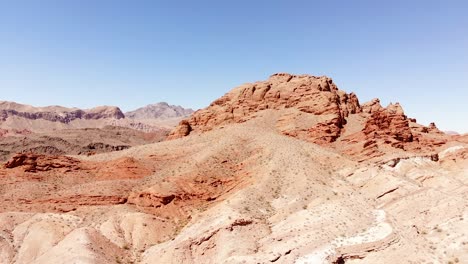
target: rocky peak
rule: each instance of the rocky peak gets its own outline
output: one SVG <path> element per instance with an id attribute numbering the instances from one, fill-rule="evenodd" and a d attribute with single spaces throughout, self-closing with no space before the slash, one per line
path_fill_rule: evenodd
<path id="1" fill-rule="evenodd" d="M 159 102 L 161 103 L 152 104 L 136 109 L 136 110 L 125 113 L 125 117 L 132 119 L 165 119 L 182 117 L 186 117 L 194 112 L 192 109 L 187 109 L 180 106 L 172 105 L 167 104 L 169 103 L 163 102 Z"/>
<path id="2" fill-rule="evenodd" d="M 438 129 L 438 128 L 434 122 L 432 122 L 428 125 L 427 129 L 428 131 L 426 132 L 429 132 L 442 134 L 445 133 Z"/>
<path id="3" fill-rule="evenodd" d="M 106 119 L 104 118 L 120 119 L 125 118 L 125 117 L 123 113 L 120 109 L 120 108 L 113 106 L 99 106 L 85 111 L 84 118 L 85 119 Z"/>
<path id="4" fill-rule="evenodd" d="M 404 115 L 404 113 L 403 109 L 399 103 L 398 102 L 394 104 L 392 103 L 390 103 L 386 108 L 386 110 L 391 114 Z"/>
<path id="5" fill-rule="evenodd" d="M 325 141 L 330 142 L 338 136 L 347 116 L 361 111 L 358 99 L 355 94 L 348 94 L 338 89 L 330 77 L 323 76 L 319 77 L 308 75 L 295 75 L 284 73 L 278 73 L 271 76 L 265 81 L 244 84 L 235 88 L 220 98 L 216 100 L 208 107 L 194 113 L 191 117 L 180 123 L 179 127 L 175 129 L 169 138 L 171 139 L 186 136 L 182 132 L 206 131 L 223 124 L 243 122 L 252 118 L 252 113 L 267 109 L 278 109 L 294 108 L 303 113 L 317 116 L 322 115 L 328 117 L 326 122 L 320 126 L 326 134 L 329 126 L 333 127 L 331 134 Z"/>
<path id="6" fill-rule="evenodd" d="M 400 108 L 393 106 L 384 110 L 373 112 L 367 120 L 363 133 L 369 136 L 368 138 L 380 138 L 385 139 L 386 137 L 390 137 L 398 141 L 407 142 L 413 141 L 413 135 L 409 125 L 409 121 L 402 111 L 401 106 Z"/>
<path id="7" fill-rule="evenodd" d="M 383 108 L 380 103 L 380 100 L 377 98 L 375 98 L 370 101 L 362 105 L 362 112 L 367 113 L 371 113 L 369 114 L 379 111 L 383 109 Z"/>
<path id="8" fill-rule="evenodd" d="M 381 154 L 380 147 L 385 148 L 390 147 L 403 150 L 407 148 L 414 149 L 426 149 L 443 144 L 443 140 L 433 140 L 432 135 L 439 130 L 433 125 L 426 127 L 416 124 L 416 119 L 411 119 L 406 116 L 402 107 L 399 103 L 390 103 L 386 108 L 382 107 L 379 99 L 374 99 L 361 106 L 357 96 L 353 93 L 347 93 L 339 89 L 331 78 L 324 76 L 296 75 L 285 73 L 278 73 L 270 76 L 267 80 L 240 85 L 213 102 L 206 108 L 198 111 L 188 118 L 184 120 L 173 130 L 167 139 L 174 139 L 186 136 L 192 133 L 207 131 L 226 124 L 244 122 L 257 117 L 259 111 L 268 110 L 278 110 L 280 116 L 277 120 L 275 126 L 280 133 L 322 145 L 334 146 L 352 156 L 365 154 L 362 159 L 367 159 Z M 352 120 L 353 124 L 348 124 L 351 115 L 357 115 Z M 426 142 L 423 148 L 419 142 Z"/>

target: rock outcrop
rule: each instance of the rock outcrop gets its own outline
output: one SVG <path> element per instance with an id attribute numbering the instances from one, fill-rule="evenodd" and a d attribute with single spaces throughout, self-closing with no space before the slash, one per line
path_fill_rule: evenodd
<path id="1" fill-rule="evenodd" d="M 394 105 L 390 104 L 386 109 L 379 110 L 372 113 L 368 119 L 364 128 L 363 132 L 367 137 L 368 139 L 373 138 L 378 138 L 389 137 L 401 142 L 413 142 L 413 136 L 409 126 L 409 121 L 405 115 L 402 109 L 399 105 Z"/>
<path id="2" fill-rule="evenodd" d="M 174 139 L 184 137 L 188 135 L 189 135 L 192 130 L 192 128 L 188 120 L 182 120 L 179 124 L 171 133 L 168 137 L 168 139 Z"/>
<path id="3" fill-rule="evenodd" d="M 330 78 L 324 76 L 320 77 L 305 75 L 293 75 L 285 73 L 279 73 L 271 76 L 268 80 L 239 86 L 214 102 L 207 108 L 197 111 L 189 118 L 183 121 L 170 135 L 170 139 L 178 138 L 187 135 L 191 132 L 208 131 L 219 125 L 244 122 L 252 118 L 253 113 L 267 109 L 297 109 L 299 112 L 316 116 L 327 116 L 326 119 L 309 127 L 311 141 L 324 142 L 332 142 L 338 137 L 348 115 L 360 112 L 361 108 L 357 97 L 354 93 L 348 94 L 339 90 Z"/>
<path id="4" fill-rule="evenodd" d="M 379 99 L 374 99 L 363 105 L 363 112 L 369 114 L 366 119 L 365 126 L 361 132 L 365 135 L 365 139 L 368 145 L 372 145 L 372 142 L 376 142 L 376 140 L 381 139 L 386 143 L 405 142 L 413 142 L 413 135 L 409 125 L 410 119 L 408 119 L 399 103 L 390 104 L 385 108 L 381 107 Z"/>
<path id="5" fill-rule="evenodd" d="M 383 108 L 379 99 L 374 99 L 360 106 L 358 98 L 354 93 L 347 93 L 339 89 L 331 79 L 325 76 L 319 77 L 307 75 L 294 75 L 285 73 L 273 74 L 267 81 L 245 84 L 235 88 L 220 98 L 211 103 L 209 107 L 199 110 L 187 119 L 183 120 L 170 134 L 168 139 L 180 138 L 190 134 L 203 132 L 232 123 L 241 123 L 256 118 L 263 110 L 278 110 L 281 114 L 275 127 L 280 133 L 307 141 L 322 145 L 331 145 L 341 151 L 352 156 L 360 156 L 359 160 L 377 157 L 383 153 L 381 148 L 388 146 L 394 149 L 409 150 L 433 150 L 445 142 L 444 138 L 434 138 L 434 134 L 442 134 L 433 123 L 427 127 L 416 124 L 416 120 L 406 116 L 402 107 L 399 103 L 392 103 Z M 349 125 L 348 122 L 351 116 L 354 117 Z"/>
<path id="6" fill-rule="evenodd" d="M 41 172 L 60 169 L 64 171 L 78 170 L 82 169 L 80 165 L 80 161 L 76 159 L 70 157 L 62 156 L 51 156 L 31 154 L 18 154 L 13 157 L 4 165 L 6 169 L 11 169 L 20 167 L 23 171 L 28 172 Z"/>
<path id="7" fill-rule="evenodd" d="M 365 113 L 371 114 L 375 112 L 383 110 L 383 108 L 380 103 L 380 100 L 377 98 L 375 98 L 370 101 L 362 105 L 362 112 Z"/>

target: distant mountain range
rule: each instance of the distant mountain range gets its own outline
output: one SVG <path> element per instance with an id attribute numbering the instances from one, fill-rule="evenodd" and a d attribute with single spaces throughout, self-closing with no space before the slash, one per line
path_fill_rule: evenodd
<path id="1" fill-rule="evenodd" d="M 0 101 L 0 128 L 7 133 L 15 133 L 15 131 L 43 132 L 54 130 L 88 128 L 101 128 L 108 125 L 118 126 L 131 128 L 147 132 L 159 131 L 161 129 L 168 129 L 177 124 L 179 120 L 188 116 L 195 111 L 191 109 L 186 109 L 180 106 L 170 105 L 164 102 L 160 103 L 152 104 L 137 109 L 124 114 L 119 107 L 113 106 L 100 106 L 90 109 L 69 108 L 60 106 L 55 106 L 37 107 L 6 101 Z"/>

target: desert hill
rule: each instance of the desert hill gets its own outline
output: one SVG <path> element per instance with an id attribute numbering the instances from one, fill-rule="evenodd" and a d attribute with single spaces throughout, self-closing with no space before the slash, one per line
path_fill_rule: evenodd
<path id="1" fill-rule="evenodd" d="M 181 122 L 171 133 L 169 140 L 132 147 L 124 150 L 87 156 L 19 154 L 11 158 L 0 170 L 0 257 L 0 263 L 329 263 L 419 263 L 456 263 L 468 258 L 466 241 L 468 220 L 467 204 L 468 140 L 465 135 L 452 136 L 442 133 L 433 125 L 425 127 L 405 115 L 402 107 L 395 103 L 383 108 L 377 99 L 361 105 L 356 95 L 340 91 L 330 78 L 304 75 L 275 74 L 266 81 L 242 85 Z"/>

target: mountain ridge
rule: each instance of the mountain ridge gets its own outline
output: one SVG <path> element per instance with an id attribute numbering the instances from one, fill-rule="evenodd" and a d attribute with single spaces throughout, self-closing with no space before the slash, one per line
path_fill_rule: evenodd
<path id="1" fill-rule="evenodd" d="M 51 130 L 91 128 L 100 128 L 109 125 L 126 127 L 147 132 L 157 131 L 161 128 L 168 129 L 174 123 L 190 114 L 193 110 L 184 108 L 180 106 L 173 106 L 166 103 L 157 103 L 149 106 L 157 106 L 157 108 L 146 107 L 140 108 L 132 112 L 128 112 L 131 117 L 126 117 L 120 108 L 116 106 L 98 106 L 90 109 L 70 108 L 56 105 L 52 106 L 37 107 L 29 105 L 8 101 L 0 101 L 0 128 L 5 130 L 12 131 L 12 135 L 16 131 L 45 132 Z M 143 111 L 146 115 L 144 119 L 137 116 L 132 116 L 132 113 L 137 114 Z"/>

